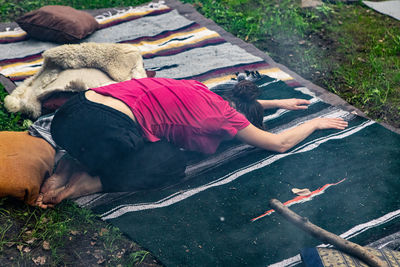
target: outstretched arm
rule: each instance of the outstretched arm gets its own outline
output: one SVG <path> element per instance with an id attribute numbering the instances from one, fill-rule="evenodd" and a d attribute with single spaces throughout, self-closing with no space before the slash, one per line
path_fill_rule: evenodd
<path id="1" fill-rule="evenodd" d="M 266 100 L 257 100 L 262 106 L 265 109 L 279 108 L 292 110 L 296 110 L 307 109 L 307 105 L 310 105 L 310 100 L 292 98 L 290 99 L 286 99 Z"/>
<path id="2" fill-rule="evenodd" d="M 261 148 L 282 153 L 293 147 L 311 134 L 316 130 L 327 129 L 338 129 L 342 130 L 349 126 L 347 122 L 340 118 L 317 118 L 306 122 L 294 128 L 275 134 L 264 131 L 251 124 L 237 133 L 236 137 L 240 140 L 248 144 Z"/>

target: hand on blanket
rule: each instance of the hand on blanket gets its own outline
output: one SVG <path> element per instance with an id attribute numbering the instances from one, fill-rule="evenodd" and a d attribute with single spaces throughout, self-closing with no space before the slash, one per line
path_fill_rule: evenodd
<path id="1" fill-rule="evenodd" d="M 314 124 L 315 128 L 316 129 L 320 130 L 327 129 L 338 129 L 342 130 L 346 128 L 348 126 L 348 122 L 343 120 L 342 118 L 316 118 L 310 121 L 310 122 Z"/>
<path id="2" fill-rule="evenodd" d="M 309 104 L 311 103 L 309 100 L 292 98 L 290 99 L 284 99 L 264 100 L 258 100 L 258 101 L 264 109 L 279 108 L 291 110 L 298 110 L 307 109 Z"/>
<path id="3" fill-rule="evenodd" d="M 285 99 L 279 100 L 279 108 L 291 110 L 298 110 L 307 109 L 309 104 L 311 103 L 309 100 L 292 98 L 293 99 Z"/>

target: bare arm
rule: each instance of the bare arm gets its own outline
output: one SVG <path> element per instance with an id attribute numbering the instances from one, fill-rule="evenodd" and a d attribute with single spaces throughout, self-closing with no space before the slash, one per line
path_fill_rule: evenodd
<path id="1" fill-rule="evenodd" d="M 340 118 L 317 118 L 306 122 L 294 128 L 275 134 L 259 129 L 251 124 L 237 133 L 236 137 L 240 140 L 248 144 L 261 148 L 282 153 L 293 147 L 311 134 L 316 130 L 325 129 L 339 129 L 341 130 L 346 128 L 348 124 L 347 122 Z"/>
<path id="2" fill-rule="evenodd" d="M 292 110 L 296 110 L 307 109 L 307 105 L 310 105 L 310 100 L 292 98 L 290 99 L 285 99 L 265 100 L 257 100 L 262 106 L 265 109 L 279 108 Z"/>

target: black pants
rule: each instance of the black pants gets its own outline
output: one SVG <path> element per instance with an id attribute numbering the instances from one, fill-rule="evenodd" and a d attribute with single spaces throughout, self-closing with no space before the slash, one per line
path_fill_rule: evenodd
<path id="1" fill-rule="evenodd" d="M 144 190 L 157 188 L 172 184 L 182 179 L 187 163 L 183 152 L 173 145 L 165 141 L 149 142 L 142 138 L 140 127 L 125 114 L 107 106 L 89 101 L 85 98 L 84 91 L 68 100 L 55 114 L 51 127 L 51 134 L 57 145 L 63 148 L 73 157 L 89 169 L 91 175 L 100 177 L 104 191 L 123 191 Z"/>

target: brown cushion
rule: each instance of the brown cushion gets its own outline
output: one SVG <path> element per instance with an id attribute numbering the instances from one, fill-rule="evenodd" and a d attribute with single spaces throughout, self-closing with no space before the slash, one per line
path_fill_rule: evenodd
<path id="1" fill-rule="evenodd" d="M 0 82 L 4 87 L 9 94 L 11 94 L 14 89 L 16 88 L 16 84 L 8 77 L 3 75 L 4 74 L 0 74 Z"/>
<path id="2" fill-rule="evenodd" d="M 51 174 L 53 169 L 55 151 L 51 145 L 41 138 L 31 136 L 26 132 L 15 132 L 1 131 L 0 136 L 0 197 L 11 196 L 23 200 L 30 205 L 34 205 L 39 193 L 40 187 L 45 177 Z"/>
<path id="3" fill-rule="evenodd" d="M 66 6 L 55 6 L 45 6 L 39 9 L 26 13 L 16 21 L 22 29 L 28 33 L 32 37 L 40 40 L 57 42 L 58 43 L 73 43 L 82 39 L 95 31 L 98 27 L 98 22 L 89 13 Z"/>

